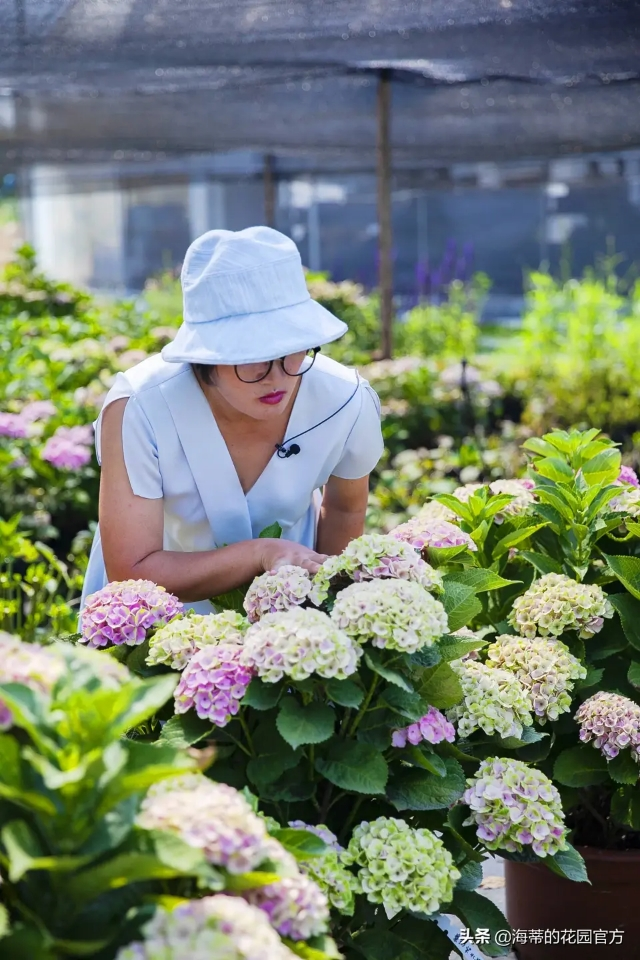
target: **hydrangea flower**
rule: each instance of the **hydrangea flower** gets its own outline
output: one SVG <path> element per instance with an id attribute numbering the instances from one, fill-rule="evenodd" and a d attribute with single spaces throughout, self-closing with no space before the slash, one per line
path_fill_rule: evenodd
<path id="1" fill-rule="evenodd" d="M 284 613 L 268 614 L 250 627 L 246 634 L 243 653 L 244 663 L 254 668 L 257 676 L 269 683 L 277 683 L 284 675 L 296 680 L 305 679 L 313 674 L 326 678 L 344 679 L 356 672 L 362 649 L 324 613 L 318 610 L 295 607 Z"/>
<path id="2" fill-rule="evenodd" d="M 601 631 L 605 618 L 612 618 L 615 611 L 600 586 L 581 584 L 562 574 L 550 573 L 541 577 L 521 596 L 515 600 L 507 621 L 524 637 L 533 638 L 538 633 L 542 636 L 558 636 L 568 630 L 576 630 L 580 638 L 587 639 Z"/>
<path id="3" fill-rule="evenodd" d="M 470 807 L 470 815 L 464 825 L 476 825 L 478 839 L 490 850 L 522 851 L 525 846 L 530 846 L 539 857 L 552 856 L 559 851 L 567 848 L 567 832 L 559 792 L 547 776 L 519 760 L 492 758 L 482 761 L 475 777 L 467 779 L 468 788 L 461 800 Z"/>
<path id="4" fill-rule="evenodd" d="M 22 409 L 20 415 L 23 419 L 30 423 L 49 419 L 57 413 L 57 409 L 51 401 L 47 400 L 41 400 L 37 401 L 32 401 L 26 404 Z"/>
<path id="5" fill-rule="evenodd" d="M 236 643 L 225 643 L 214 646 L 206 646 L 199 650 L 192 656 L 181 677 L 174 696 L 176 714 L 183 714 L 194 708 L 198 717 L 209 720 L 218 727 L 223 727 L 238 713 L 241 701 L 254 675 L 254 670 L 242 660 L 243 647 Z"/>
<path id="6" fill-rule="evenodd" d="M 92 455 L 90 447 L 93 442 L 93 429 L 91 425 L 79 425 L 72 427 L 59 427 L 47 441 L 41 453 L 41 457 L 59 469 L 72 470 L 78 470 L 89 463 Z"/>
<path id="7" fill-rule="evenodd" d="M 452 743 L 455 739 L 455 728 L 439 710 L 431 706 L 427 714 L 418 721 L 403 728 L 394 731 L 392 737 L 392 745 L 403 749 L 408 742 L 413 746 L 425 741 L 434 745 L 445 740 Z"/>
<path id="8" fill-rule="evenodd" d="M 145 639 L 147 631 L 154 627 L 163 625 L 182 612 L 183 606 L 177 598 L 149 580 L 128 580 L 113 582 L 89 596 L 81 613 L 81 642 L 97 648 L 109 645 L 140 645 Z"/>
<path id="9" fill-rule="evenodd" d="M 19 637 L 0 631 L 0 684 L 16 683 L 25 685 L 36 693 L 49 694 L 65 671 L 65 664 L 52 648 L 42 647 L 36 644 L 24 643 Z M 10 709 L 0 698 L 0 730 L 8 730 L 12 725 L 13 720 Z"/>
<path id="10" fill-rule="evenodd" d="M 624 490 L 609 502 L 609 508 L 612 512 L 622 514 L 627 517 L 636 518 L 640 517 L 640 489 L 632 488 Z"/>
<path id="11" fill-rule="evenodd" d="M 418 550 L 426 548 L 448 548 L 464 546 L 471 551 L 477 551 L 477 546 L 470 536 L 453 523 L 440 519 L 428 519 L 419 515 L 391 530 L 391 535 L 400 540 L 408 543 Z"/>
<path id="12" fill-rule="evenodd" d="M 175 619 L 157 630 L 150 639 L 148 655 L 146 659 L 147 664 L 152 665 L 164 663 L 177 670 L 183 670 L 197 650 L 209 645 L 242 643 L 248 624 L 247 620 L 235 611 L 226 610 L 219 613 L 202 615 L 191 613 L 187 616 Z"/>
<path id="13" fill-rule="evenodd" d="M 640 489 L 640 480 L 634 470 L 628 466 L 623 465 L 622 464 L 617 482 L 619 484 L 627 484 Z"/>
<path id="14" fill-rule="evenodd" d="M 442 604 L 416 583 L 400 580 L 379 580 L 352 584 L 339 593 L 331 613 L 331 618 L 339 628 L 362 643 L 370 642 L 374 647 L 398 650 L 407 653 L 413 653 L 424 647 L 433 645 L 448 629 L 447 615 Z"/>
<path id="15" fill-rule="evenodd" d="M 526 512 L 535 502 L 535 497 L 531 490 L 534 486 L 533 481 L 525 479 L 504 479 L 491 482 L 488 487 L 493 495 L 505 494 L 515 497 L 511 502 L 502 507 L 500 513 L 495 515 L 494 521 L 500 523 L 507 517 L 519 516 Z"/>
<path id="16" fill-rule="evenodd" d="M 261 575 L 254 580 L 248 590 L 244 600 L 244 608 L 247 613 L 248 620 L 253 623 L 258 621 L 263 616 L 269 613 L 283 612 L 291 608 L 302 604 L 306 601 L 312 586 L 312 582 L 309 574 L 304 568 L 293 565 L 285 565 L 276 571 L 268 572 Z"/>
<path id="17" fill-rule="evenodd" d="M 632 758 L 640 764 L 640 706 L 630 699 L 618 694 L 600 691 L 585 701 L 580 707 L 575 715 L 575 720 L 581 725 L 580 740 L 584 742 L 594 741 L 594 747 L 600 750 L 606 759 L 614 759 L 622 749 L 629 747 Z"/>
<path id="18" fill-rule="evenodd" d="M 489 667 L 482 663 L 471 660 L 457 660 L 450 664 L 458 676 L 463 690 L 463 701 L 446 712 L 448 719 L 457 722 L 458 736 L 467 737 L 479 728 L 489 735 L 496 733 L 502 737 L 521 737 L 523 727 L 532 725 L 531 706 L 527 692 L 516 676 L 507 671 Z"/>
<path id="19" fill-rule="evenodd" d="M 251 904 L 257 907 L 267 915 L 272 926 L 280 935 L 295 941 L 306 940 L 327 932 L 329 924 L 329 904 L 327 898 L 315 881 L 305 874 L 299 873 L 283 876 L 275 883 L 244 891 L 243 896 Z"/>
<path id="20" fill-rule="evenodd" d="M 241 898 L 219 894 L 182 903 L 170 911 L 159 906 L 153 917 L 143 928 L 144 940 L 131 943 L 119 950 L 115 960 L 219 960 L 295 960 L 294 954 L 284 945 L 264 914 Z"/>
<path id="21" fill-rule="evenodd" d="M 452 856 L 438 837 L 428 829 L 413 829 L 403 819 L 380 817 L 374 821 L 361 823 L 355 829 L 347 849 L 342 855 L 342 863 L 358 867 L 354 885 L 356 892 L 365 894 L 369 902 L 383 905 L 387 917 L 391 919 L 402 910 L 426 914 L 436 913 L 442 904 L 452 900 L 454 887 L 460 875 L 454 864 Z"/>
<path id="22" fill-rule="evenodd" d="M 314 834 L 324 841 L 328 848 L 323 855 L 312 857 L 300 863 L 301 869 L 313 879 L 328 899 L 330 906 L 343 915 L 353 916 L 354 906 L 353 875 L 342 865 L 339 855 L 343 850 L 337 839 L 336 835 L 324 825 L 315 826 L 309 825 L 301 821 L 290 821 L 289 826 L 306 830 Z"/>
<path id="23" fill-rule="evenodd" d="M 421 508 L 416 516 L 424 520 L 442 520 L 455 522 L 459 519 L 453 510 L 437 500 L 433 499 L 426 502 Z"/>
<path id="24" fill-rule="evenodd" d="M 403 543 L 394 536 L 387 534 L 366 534 L 351 541 L 339 556 L 331 557 L 323 563 L 314 578 L 310 599 L 319 606 L 328 596 L 332 580 L 337 577 L 347 578 L 356 582 L 384 578 L 400 579 L 417 583 L 425 589 L 439 592 L 443 588 L 442 576 L 421 558 L 416 550 L 408 544 Z"/>
<path id="25" fill-rule="evenodd" d="M 4 436 L 15 439 L 22 439 L 27 437 L 29 433 L 29 427 L 30 421 L 21 414 L 17 414 L 8 412 L 0 412 L 0 436 Z"/>
<path id="26" fill-rule="evenodd" d="M 277 841 L 269 837 L 264 820 L 254 813 L 246 799 L 235 789 L 225 784 L 215 782 L 199 774 L 187 774 L 162 781 L 152 786 L 143 801 L 136 822 L 143 829 L 164 831 L 175 835 L 190 846 L 201 849 L 208 862 L 236 874 L 251 872 L 269 857 L 270 846 Z"/>
<path id="27" fill-rule="evenodd" d="M 466 504 L 474 493 L 486 486 L 487 485 L 480 483 L 467 483 L 456 488 L 453 492 L 453 496 L 461 502 Z"/>
<path id="28" fill-rule="evenodd" d="M 526 640 L 519 636 L 499 635 L 488 648 L 486 667 L 505 670 L 515 675 L 528 693 L 532 710 L 542 725 L 548 720 L 554 720 L 571 708 L 571 693 L 575 681 L 586 677 L 587 671 L 578 658 L 572 655 L 566 645 L 557 640 L 534 638 Z"/>

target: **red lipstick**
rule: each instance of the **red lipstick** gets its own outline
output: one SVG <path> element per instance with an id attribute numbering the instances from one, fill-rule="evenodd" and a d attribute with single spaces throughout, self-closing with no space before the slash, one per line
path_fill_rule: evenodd
<path id="1" fill-rule="evenodd" d="M 286 395 L 286 391 L 275 391 L 271 393 L 264 395 L 259 398 L 260 402 L 271 405 L 275 405 L 281 402 L 285 395 Z"/>

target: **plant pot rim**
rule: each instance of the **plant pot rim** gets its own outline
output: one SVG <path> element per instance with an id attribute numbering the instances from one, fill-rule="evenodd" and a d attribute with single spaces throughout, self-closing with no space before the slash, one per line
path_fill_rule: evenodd
<path id="1" fill-rule="evenodd" d="M 593 861 L 618 863 L 622 860 L 629 862 L 637 861 L 640 864 L 640 849 L 622 850 L 612 850 L 601 848 L 586 846 L 576 846 L 577 852 L 583 857 L 585 861 Z M 512 864 L 517 866 L 521 865 L 526 866 L 547 869 L 543 860 L 528 863 L 503 859 L 504 864 Z"/>

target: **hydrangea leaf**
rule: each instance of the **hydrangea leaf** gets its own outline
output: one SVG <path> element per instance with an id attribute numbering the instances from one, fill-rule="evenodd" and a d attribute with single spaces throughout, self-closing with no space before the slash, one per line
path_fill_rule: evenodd
<path id="1" fill-rule="evenodd" d="M 608 772 L 612 780 L 621 784 L 625 784 L 633 786 L 637 783 L 640 772 L 640 768 L 638 764 L 632 757 L 628 749 L 620 752 L 617 757 L 608 761 L 607 766 Z"/>
<path id="2" fill-rule="evenodd" d="M 408 693 L 395 687 L 390 687 L 385 690 L 380 699 L 381 702 L 387 705 L 396 713 L 412 722 L 418 722 L 427 712 L 430 705 L 416 693 Z"/>
<path id="3" fill-rule="evenodd" d="M 246 612 L 244 608 L 244 599 L 249 586 L 248 583 L 246 586 L 237 588 L 217 596 L 212 599 L 212 603 L 218 613 L 224 610 L 232 610 L 244 616 Z"/>
<path id="4" fill-rule="evenodd" d="M 553 779 L 569 787 L 583 787 L 598 784 L 606 781 L 608 777 L 606 760 L 599 751 L 590 746 L 582 745 L 566 749 L 559 754 L 554 764 Z"/>
<path id="5" fill-rule="evenodd" d="M 325 689 L 329 700 L 339 705 L 351 708 L 358 708 L 364 697 L 364 692 L 360 686 L 353 681 L 348 679 L 343 680 L 331 679 L 325 683 Z"/>
<path id="6" fill-rule="evenodd" d="M 304 706 L 292 697 L 287 697 L 282 703 L 276 722 L 278 731 L 285 741 L 294 749 L 302 745 L 323 743 L 333 735 L 336 717 L 335 711 L 329 705 L 315 702 Z"/>
<path id="7" fill-rule="evenodd" d="M 456 890 L 464 890 L 471 891 L 476 889 L 482 881 L 483 877 L 482 864 L 476 861 L 470 861 L 459 867 L 461 876 L 456 886 Z"/>
<path id="8" fill-rule="evenodd" d="M 409 693 L 413 692 L 413 687 L 398 671 L 391 668 L 385 663 L 385 659 L 381 651 L 371 648 L 366 651 L 364 659 L 369 668 L 388 682 L 401 689 Z"/>
<path id="9" fill-rule="evenodd" d="M 627 826 L 636 831 L 640 831 L 640 794 L 637 789 L 630 786 L 625 786 L 618 789 L 612 798 L 610 812 L 613 819 L 623 825 Z"/>
<path id="10" fill-rule="evenodd" d="M 490 933 L 490 942 L 482 945 L 483 953 L 490 957 L 507 956 L 510 952 L 510 945 L 506 946 L 495 943 L 495 935 L 498 931 L 511 929 L 504 915 L 496 905 L 486 897 L 476 892 L 462 889 L 456 889 L 452 903 L 448 909 L 461 918 L 465 926 L 474 931 L 480 928 L 488 929 Z"/>
<path id="11" fill-rule="evenodd" d="M 549 573 L 562 573 L 562 568 L 561 564 L 552 558 L 534 551 L 520 551 L 519 556 L 531 564 L 540 574 L 545 575 Z"/>
<path id="12" fill-rule="evenodd" d="M 440 709 L 448 709 L 461 702 L 463 695 L 462 687 L 458 678 L 448 663 L 441 663 L 424 673 L 418 692 L 422 699 L 431 705 Z"/>
<path id="13" fill-rule="evenodd" d="M 535 469 L 541 476 L 558 483 L 568 483 L 574 481 L 575 473 L 565 461 L 558 457 L 550 456 L 535 461 Z"/>
<path id="14" fill-rule="evenodd" d="M 508 534 L 497 542 L 493 550 L 492 556 L 494 560 L 498 559 L 518 544 L 529 538 L 539 530 L 547 526 L 547 523 L 536 523 L 521 527 Z"/>
<path id="15" fill-rule="evenodd" d="M 259 534 L 259 538 L 269 538 L 280 539 L 283 531 L 281 526 L 276 521 L 262 530 Z"/>
<path id="16" fill-rule="evenodd" d="M 610 569 L 617 578 L 635 598 L 640 600 L 640 558 L 628 556 L 612 556 L 603 554 L 603 558 L 607 563 Z"/>
<path id="17" fill-rule="evenodd" d="M 311 857 L 322 856 L 327 850 L 327 845 L 321 838 L 307 830 L 295 828 L 283 828 L 282 830 L 274 831 L 272 834 L 282 845 L 286 850 L 294 855 L 299 860 L 306 860 Z"/>
<path id="18" fill-rule="evenodd" d="M 301 752 L 292 750 L 288 746 L 284 747 L 276 753 L 252 758 L 248 763 L 246 769 L 248 778 L 259 788 L 275 782 L 287 771 L 296 768 L 301 758 Z"/>
<path id="19" fill-rule="evenodd" d="M 448 769 L 444 760 L 435 753 L 430 753 L 423 749 L 417 746 L 408 746 L 403 753 L 403 758 L 416 767 L 420 767 L 437 776 L 445 778 L 448 773 Z"/>
<path id="20" fill-rule="evenodd" d="M 283 689 L 283 683 L 266 683 L 258 678 L 254 678 L 249 685 L 242 701 L 242 706 L 248 706 L 259 711 L 265 711 L 274 708 L 277 704 Z"/>
<path id="21" fill-rule="evenodd" d="M 556 853 L 552 856 L 545 858 L 546 865 L 554 872 L 574 882 L 583 882 L 590 883 L 588 877 L 585 863 L 582 857 L 575 848 L 569 844 L 567 849 Z"/>
<path id="22" fill-rule="evenodd" d="M 407 810 L 425 811 L 448 808 L 463 796 L 466 784 L 465 774 L 460 764 L 452 758 L 447 758 L 444 762 L 446 766 L 446 776 L 444 777 L 416 769 L 402 770 L 390 783 L 387 793 L 388 798 L 398 811 Z"/>
<path id="23" fill-rule="evenodd" d="M 377 795 L 384 793 L 388 777 L 388 766 L 382 754 L 373 747 L 365 743 L 345 741 L 333 744 L 325 757 L 318 757 L 315 764 L 316 770 L 332 783 L 342 789 L 364 794 Z"/>
<path id="24" fill-rule="evenodd" d="M 582 466 L 581 471 L 589 486 L 595 486 L 599 484 L 607 484 L 612 483 L 617 480 L 620 472 L 621 456 L 619 451 L 615 449 L 605 449 L 598 453 L 590 459 Z"/>
<path id="25" fill-rule="evenodd" d="M 640 650 L 640 601 L 633 596 L 625 593 L 610 595 L 609 599 L 619 616 L 622 629 L 627 640 L 636 650 Z"/>
<path id="26" fill-rule="evenodd" d="M 165 723 L 162 729 L 160 740 L 168 743 L 177 749 L 184 749 L 197 743 L 216 729 L 210 721 L 200 719 L 193 710 L 186 714 L 180 715 L 175 715 Z"/>
<path id="27" fill-rule="evenodd" d="M 438 644 L 442 660 L 448 662 L 459 659 L 468 653 L 482 648 L 487 645 L 488 641 L 480 638 L 463 638 L 455 636 L 446 636 L 441 638 Z"/>
<path id="28" fill-rule="evenodd" d="M 482 611 L 482 605 L 475 595 L 476 591 L 470 586 L 449 579 L 445 584 L 444 594 L 441 599 L 448 617 L 449 631 L 452 633 L 465 626 Z"/>
<path id="29" fill-rule="evenodd" d="M 477 568 L 453 573 L 446 576 L 445 580 L 445 584 L 452 581 L 461 583 L 472 588 L 476 594 L 482 592 L 500 589 L 504 587 L 513 585 L 522 581 L 507 580 L 491 570 Z"/>

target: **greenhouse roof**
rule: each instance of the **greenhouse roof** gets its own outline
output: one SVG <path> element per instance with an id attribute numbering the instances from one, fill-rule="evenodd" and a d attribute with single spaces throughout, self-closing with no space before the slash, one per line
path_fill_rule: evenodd
<path id="1" fill-rule="evenodd" d="M 503 160 L 624 149 L 640 146 L 640 2 L 634 0 L 57 0 L 0 0 L 0 160 L 17 162 L 114 157 L 121 159 L 245 149 L 288 155 L 324 157 L 348 168 L 375 169 L 376 91 L 381 70 L 392 80 L 391 131 L 394 164 L 418 168 L 464 161 Z"/>

